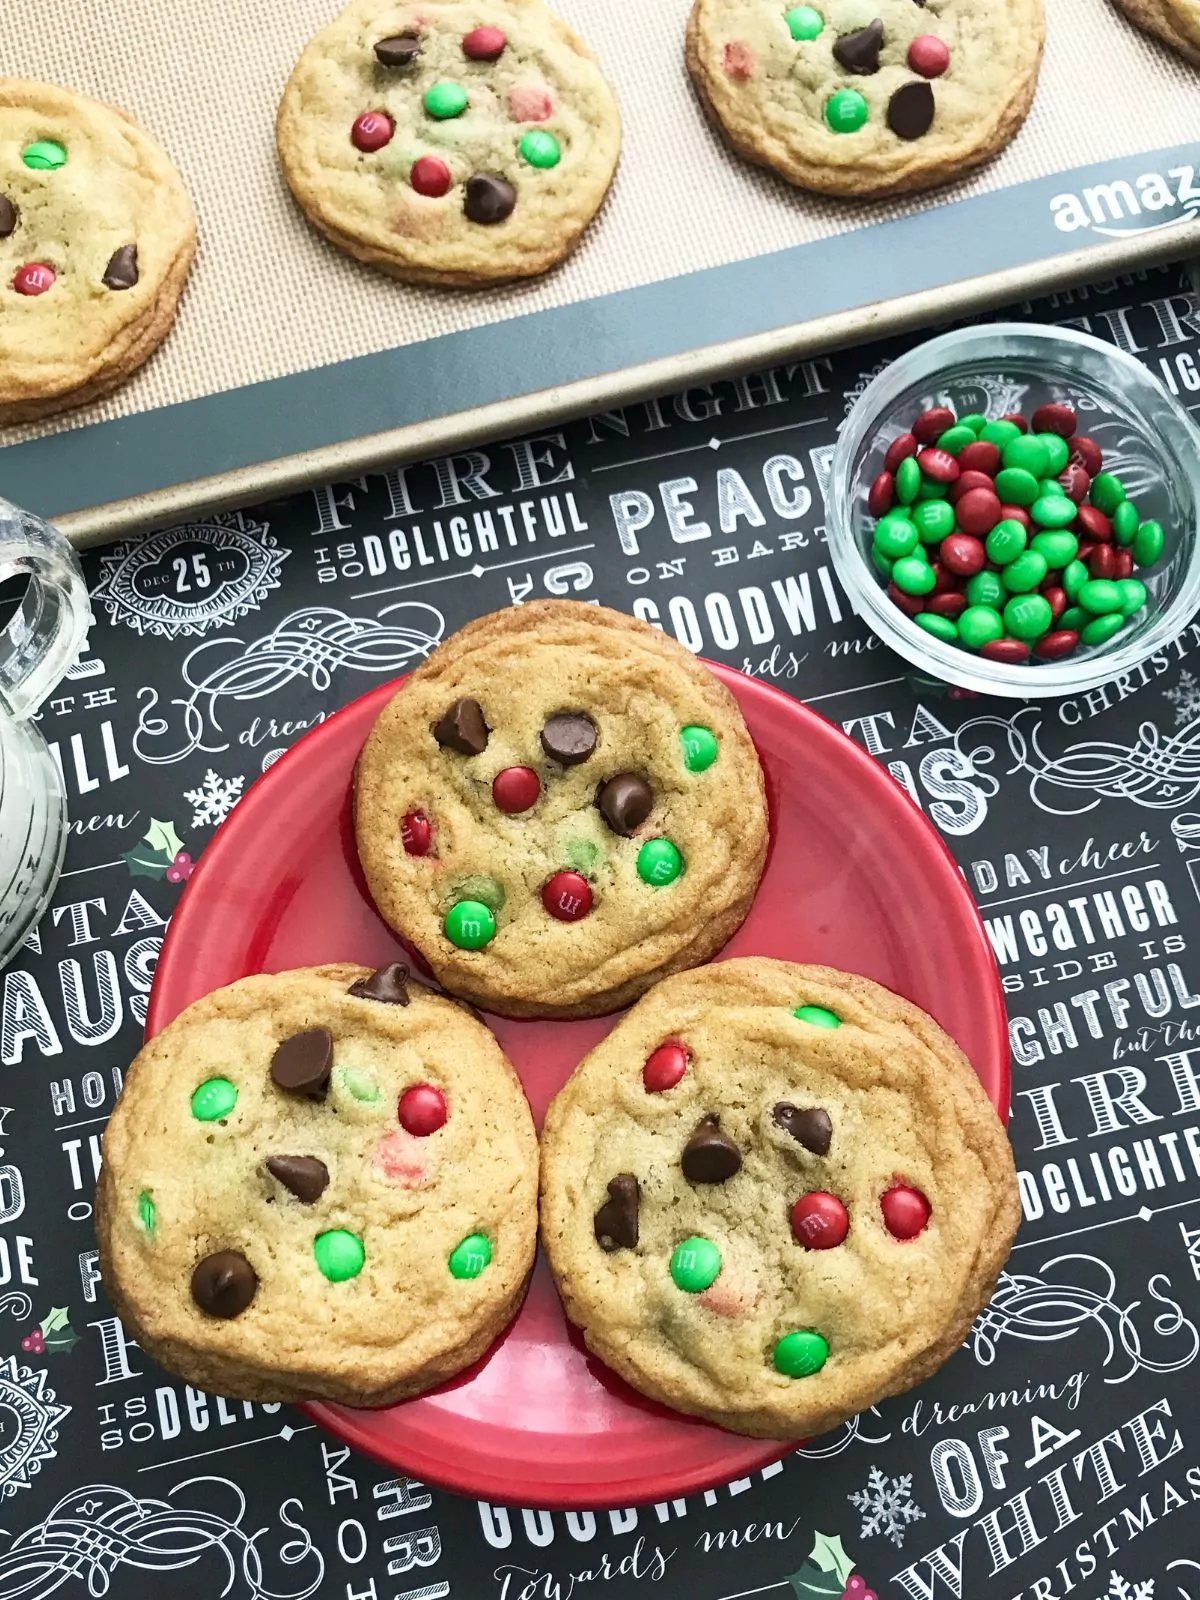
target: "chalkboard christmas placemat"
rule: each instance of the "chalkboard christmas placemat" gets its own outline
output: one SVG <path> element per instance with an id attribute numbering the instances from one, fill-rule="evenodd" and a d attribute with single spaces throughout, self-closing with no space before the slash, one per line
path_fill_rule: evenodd
<path id="1" fill-rule="evenodd" d="M 0 1600 L 111 1596 L 113 1600 L 595 1600 L 909 1596 L 914 1600 L 1200 1600 L 1200 1434 L 1194 1373 L 1200 1342 L 1200 919 L 1200 623 L 1137 671 L 1087 695 L 1032 705 L 930 697 L 851 615 L 826 557 L 823 494 L 838 426 L 867 379 L 902 348 L 900 340 L 630 406 L 577 424 L 167 530 L 86 557 L 95 620 L 84 653 L 41 718 L 71 794 L 71 848 L 54 904 L 3 981 L 0 1187 Z M 984 914 L 1007 992 L 1014 1068 L 1012 1125 L 1026 1217 L 1007 1271 L 965 1345 L 935 1379 L 759 1474 L 682 1501 L 568 1514 L 468 1502 L 355 1457 L 292 1410 L 203 1395 L 164 1376 L 123 1334 L 98 1281 L 91 1206 L 104 1122 L 138 1044 L 162 934 L 196 860 L 239 797 L 301 734 L 358 694 L 406 670 L 470 617 L 547 594 L 597 600 L 656 623 L 694 650 L 776 683 L 845 728 L 921 806 L 956 856 Z M 1183 400 L 1200 393 L 1200 307 L 1177 269 L 1162 269 L 1018 308 L 1016 316 L 1086 329 L 1138 355 Z"/>

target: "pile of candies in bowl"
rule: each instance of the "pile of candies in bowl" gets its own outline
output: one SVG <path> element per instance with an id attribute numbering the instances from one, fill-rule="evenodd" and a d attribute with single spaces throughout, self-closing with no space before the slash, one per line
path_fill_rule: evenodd
<path id="1" fill-rule="evenodd" d="M 828 530 L 834 561 L 857 612 L 897 651 L 934 677 L 977 692 L 1027 697 L 1078 692 L 1130 671 L 1179 633 L 1200 606 L 1200 436 L 1188 416 L 1136 359 L 1090 336 L 1056 328 L 1002 324 L 956 331 L 912 350 L 866 384 L 841 431 L 828 490 Z"/>

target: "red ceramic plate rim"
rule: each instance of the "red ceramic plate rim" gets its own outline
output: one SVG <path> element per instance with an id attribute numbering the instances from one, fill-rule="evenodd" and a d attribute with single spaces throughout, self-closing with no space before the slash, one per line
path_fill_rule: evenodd
<path id="1" fill-rule="evenodd" d="M 963 950 L 963 966 L 983 966 L 991 980 L 978 998 L 996 1049 L 990 1071 L 995 1087 L 993 1102 L 1006 1123 L 1011 1098 L 1011 1072 L 1002 984 L 981 919 L 956 861 L 934 826 L 872 758 L 830 721 L 775 686 L 710 660 L 705 664 L 730 688 L 771 698 L 785 706 L 811 739 L 836 743 L 840 760 L 859 769 L 862 784 L 871 786 L 878 810 L 891 812 L 916 849 L 917 843 L 949 871 L 970 908 L 976 950 Z M 665 1480 L 649 1467 L 643 1475 L 620 1482 L 606 1479 L 602 1490 L 570 1482 L 548 1499 L 540 1485 L 534 1494 L 541 1509 L 592 1510 L 666 1500 L 697 1492 L 776 1462 L 796 1449 L 797 1443 L 729 1437 L 730 1447 L 719 1461 L 676 1470 Z M 452 1454 L 440 1455 L 411 1440 L 402 1445 L 403 1458 L 382 1452 L 370 1431 L 357 1425 L 353 1410 L 310 1401 L 297 1408 L 344 1442 L 388 1466 L 462 1495 L 495 1503 L 525 1503 L 520 1485 L 475 1467 L 460 1469 Z M 381 707 L 403 684 L 405 675 L 378 686 L 332 714 L 324 723 L 304 734 L 238 801 L 239 829 L 218 828 L 193 871 L 169 926 L 160 956 L 159 969 L 169 968 L 175 945 L 188 937 L 184 911 L 201 896 L 207 876 L 219 877 L 228 854 L 236 861 L 238 835 L 261 806 L 271 806 L 274 787 L 336 720 L 360 708 L 363 700 L 378 699 Z M 148 1040 L 171 1021 L 157 980 L 149 998 L 145 1035 Z"/>

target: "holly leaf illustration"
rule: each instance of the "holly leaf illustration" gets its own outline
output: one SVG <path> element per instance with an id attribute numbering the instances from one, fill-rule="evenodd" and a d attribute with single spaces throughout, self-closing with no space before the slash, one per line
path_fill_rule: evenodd
<path id="1" fill-rule="evenodd" d="M 172 821 L 161 821 L 151 818 L 149 827 L 143 841 L 154 851 L 167 853 L 168 865 L 183 848 L 183 842 L 176 833 Z"/>
<path id="2" fill-rule="evenodd" d="M 844 1592 L 844 1584 L 833 1571 L 820 1569 L 809 1559 L 800 1570 L 790 1575 L 788 1580 L 798 1600 L 811 1600 L 815 1597 L 828 1597 L 832 1600 L 839 1600 Z"/>
<path id="3" fill-rule="evenodd" d="M 815 1531 L 813 1548 L 808 1559 L 821 1570 L 833 1572 L 840 1583 L 844 1584 L 846 1580 L 853 1572 L 855 1563 L 844 1550 L 840 1536 L 828 1536 Z"/>
<path id="4" fill-rule="evenodd" d="M 168 867 L 172 865 L 173 856 L 168 856 L 164 852 L 152 849 L 144 842 L 140 842 L 122 856 L 132 877 L 163 878 Z"/>
<path id="5" fill-rule="evenodd" d="M 69 1312 L 67 1307 L 53 1308 L 39 1325 L 44 1336 L 48 1336 L 59 1329 L 69 1326 Z"/>
<path id="6" fill-rule="evenodd" d="M 79 1337 L 68 1323 L 63 1328 L 44 1338 L 44 1344 L 46 1352 L 68 1354 L 79 1341 Z"/>

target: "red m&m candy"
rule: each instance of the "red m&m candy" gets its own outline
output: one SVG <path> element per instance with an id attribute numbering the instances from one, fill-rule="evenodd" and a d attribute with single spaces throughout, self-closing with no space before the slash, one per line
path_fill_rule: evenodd
<path id="1" fill-rule="evenodd" d="M 463 53 L 472 60 L 495 61 L 503 52 L 507 43 L 506 35 L 500 28 L 488 26 L 480 26 L 465 35 L 462 41 Z"/>
<path id="2" fill-rule="evenodd" d="M 512 767 L 503 770 L 496 775 L 492 787 L 493 798 L 497 808 L 508 814 L 519 814 L 531 808 L 539 798 L 541 790 L 540 780 L 536 772 L 526 767 Z"/>
<path id="3" fill-rule="evenodd" d="M 426 197 L 439 198 L 448 193 L 453 183 L 452 173 L 446 162 L 435 156 L 422 156 L 414 162 L 410 172 L 410 184 L 414 191 Z"/>
<path id="4" fill-rule="evenodd" d="M 648 1093 L 659 1093 L 671 1089 L 684 1077 L 690 1056 L 687 1046 L 680 1041 L 670 1040 L 662 1044 L 647 1058 L 643 1068 L 643 1085 Z"/>
<path id="5" fill-rule="evenodd" d="M 590 912 L 593 902 L 592 890 L 586 879 L 578 873 L 565 871 L 553 876 L 543 888 L 542 897 L 545 910 L 559 921 L 572 922 L 580 920 Z"/>
<path id="6" fill-rule="evenodd" d="M 386 113 L 375 111 L 361 113 L 352 126 L 350 137 L 356 148 L 365 152 L 373 152 L 387 145 L 394 135 L 394 123 Z"/>
<path id="7" fill-rule="evenodd" d="M 913 40 L 907 55 L 908 64 L 913 71 L 928 79 L 940 76 L 947 70 L 950 62 L 950 52 L 944 41 L 936 35 L 922 35 Z"/>
<path id="8" fill-rule="evenodd" d="M 54 285 L 56 278 L 55 270 L 48 263 L 32 262 L 19 267 L 12 280 L 12 287 L 16 292 L 26 296 L 37 296 L 47 291 Z"/>
<path id="9" fill-rule="evenodd" d="M 885 1225 L 892 1236 L 905 1241 L 913 1239 L 923 1231 L 929 1220 L 931 1213 L 930 1203 L 922 1192 L 906 1184 L 896 1184 L 885 1192 L 881 1198 L 881 1209 Z"/>
<path id="10" fill-rule="evenodd" d="M 845 1240 L 849 1227 L 849 1218 L 845 1206 L 837 1197 L 827 1192 L 817 1191 L 806 1194 L 793 1205 L 791 1212 L 791 1225 L 794 1236 L 806 1249 L 819 1250 L 834 1248 Z"/>
<path id="11" fill-rule="evenodd" d="M 428 854 L 432 843 L 432 824 L 423 812 L 418 811 L 406 814 L 401 823 L 401 837 L 406 854 L 413 856 L 424 856 Z"/>
<path id="12" fill-rule="evenodd" d="M 441 1091 L 429 1084 L 419 1084 L 409 1088 L 401 1096 L 398 1103 L 398 1120 L 405 1131 L 416 1137 L 427 1137 L 440 1129 L 448 1120 L 448 1110 L 445 1098 Z"/>

